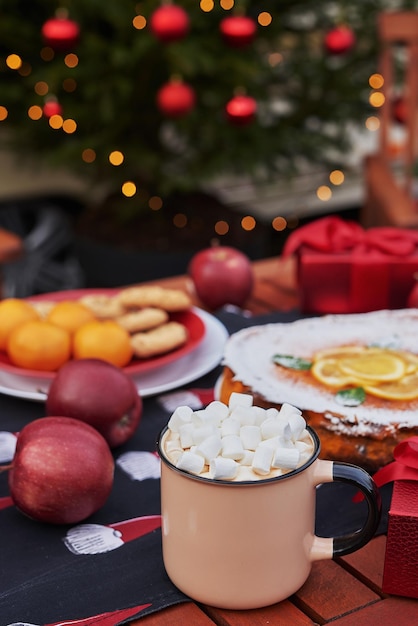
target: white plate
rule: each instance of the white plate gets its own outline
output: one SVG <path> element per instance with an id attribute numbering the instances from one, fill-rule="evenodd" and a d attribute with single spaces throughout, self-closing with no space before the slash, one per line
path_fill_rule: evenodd
<path id="1" fill-rule="evenodd" d="M 159 394 L 182 386 L 199 378 L 213 369 L 220 363 L 226 341 L 228 337 L 228 332 L 224 325 L 216 318 L 203 310 L 199 309 L 199 314 L 204 321 L 206 330 L 204 339 L 194 351 L 169 364 L 145 374 L 131 375 L 142 397 L 147 397 Z M 42 379 L 38 380 L 19 376 L 8 372 L 0 371 L 0 393 L 12 396 L 35 401 L 45 401 L 50 381 Z"/>

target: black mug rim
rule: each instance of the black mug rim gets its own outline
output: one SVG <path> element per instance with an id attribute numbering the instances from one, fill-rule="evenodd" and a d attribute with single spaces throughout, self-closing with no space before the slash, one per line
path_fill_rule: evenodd
<path id="1" fill-rule="evenodd" d="M 320 440 L 317 434 L 311 426 L 306 425 L 306 429 L 312 438 L 314 445 L 314 451 L 310 458 L 301 466 L 284 474 L 267 478 L 263 478 L 252 480 L 238 481 L 234 481 L 222 479 L 213 479 L 190 473 L 184 470 L 177 468 L 165 455 L 162 450 L 162 440 L 165 434 L 169 429 L 167 424 L 160 432 L 157 441 L 157 451 L 161 461 L 172 470 L 187 478 L 198 481 L 207 485 L 224 485 L 237 488 L 241 486 L 255 486 L 265 484 L 269 484 L 292 478 L 306 470 L 311 465 L 315 462 L 319 455 L 321 447 Z"/>

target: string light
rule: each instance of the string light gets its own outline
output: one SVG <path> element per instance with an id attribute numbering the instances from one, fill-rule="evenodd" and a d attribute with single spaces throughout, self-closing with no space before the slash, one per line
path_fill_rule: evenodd
<path id="1" fill-rule="evenodd" d="M 146 18 L 142 15 L 136 15 L 133 19 L 132 23 L 133 23 L 134 28 L 138 30 L 142 30 L 146 27 L 147 23 Z"/>
<path id="2" fill-rule="evenodd" d="M 384 79 L 382 75 L 377 73 L 374 74 L 369 77 L 369 84 L 372 89 L 380 89 L 383 87 L 384 83 Z"/>
<path id="3" fill-rule="evenodd" d="M 246 231 L 250 231 L 254 229 L 256 225 L 256 221 L 254 217 L 250 216 L 244 216 L 241 221 L 241 225 L 242 229 Z"/>
<path id="4" fill-rule="evenodd" d="M 112 165 L 116 166 L 120 166 L 124 161 L 124 156 L 122 152 L 115 150 L 116 151 L 112 151 L 109 155 L 109 161 Z"/>
<path id="5" fill-rule="evenodd" d="M 49 88 L 48 84 L 44 81 L 39 81 L 35 84 L 34 89 L 35 93 L 40 96 L 44 96 L 49 92 Z"/>
<path id="6" fill-rule="evenodd" d="M 216 223 L 214 229 L 217 235 L 225 235 L 229 230 L 229 225 L 226 221 L 222 220 L 221 220 L 217 222 Z"/>
<path id="7" fill-rule="evenodd" d="M 52 115 L 48 120 L 50 127 L 54 129 L 55 130 L 62 128 L 64 120 L 63 119 L 61 115 Z"/>
<path id="8" fill-rule="evenodd" d="M 264 27 L 269 26 L 272 22 L 272 15 L 268 12 L 261 12 L 258 16 L 257 22 L 258 20 L 259 25 Z"/>
<path id="9" fill-rule="evenodd" d="M 234 0 L 220 0 L 220 7 L 225 10 L 227 11 L 232 9 L 234 6 Z"/>
<path id="10" fill-rule="evenodd" d="M 54 50 L 50 47 L 45 47 L 41 49 L 40 53 L 41 59 L 47 62 L 48 62 L 53 60 L 55 56 Z"/>
<path id="11" fill-rule="evenodd" d="M 69 119 L 64 120 L 62 127 L 64 132 L 68 134 L 73 134 L 77 129 L 77 124 L 74 119 L 67 118 Z"/>
<path id="12" fill-rule="evenodd" d="M 366 128 L 370 131 L 375 131 L 379 130 L 380 126 L 380 119 L 376 116 L 371 116 L 366 119 L 365 124 Z"/>
<path id="13" fill-rule="evenodd" d="M 37 105 L 34 105 L 28 108 L 28 117 L 33 120 L 35 121 L 41 119 L 43 115 L 43 112 L 41 107 Z"/>
<path id="14" fill-rule="evenodd" d="M 272 221 L 272 225 L 273 229 L 280 232 L 286 229 L 287 225 L 287 222 L 285 218 L 281 216 L 276 216 Z"/>
<path id="15" fill-rule="evenodd" d="M 11 54 L 7 56 L 6 60 L 6 64 L 10 69 L 14 70 L 18 70 L 22 65 L 22 60 L 20 56 L 16 54 Z"/>
<path id="16" fill-rule="evenodd" d="M 135 184 L 131 181 L 126 181 L 122 186 L 121 191 L 122 189 L 122 194 L 126 196 L 127 197 L 133 197 L 136 193 L 137 189 Z"/>
<path id="17" fill-rule="evenodd" d="M 376 108 L 377 108 L 381 107 L 384 103 L 385 101 L 385 97 L 383 93 L 378 91 L 377 91 L 370 94 L 369 101 L 370 105 Z"/>
<path id="18" fill-rule="evenodd" d="M 66 78 L 65 80 L 64 78 L 62 85 L 64 90 L 68 93 L 74 92 L 76 90 L 77 86 L 77 85 L 76 81 L 72 78 Z"/>
<path id="19" fill-rule="evenodd" d="M 64 61 L 65 65 L 70 68 L 73 68 L 77 66 L 79 62 L 78 56 L 74 53 L 70 53 L 65 56 Z"/>
<path id="20" fill-rule="evenodd" d="M 330 188 L 325 185 L 323 185 L 317 188 L 316 194 L 319 200 L 325 201 L 329 201 L 332 196 L 332 192 Z"/>
<path id="21" fill-rule="evenodd" d="M 201 10 L 205 12 L 209 12 L 213 10 L 214 8 L 214 4 L 213 0 L 200 0 L 200 6 Z"/>
<path id="22" fill-rule="evenodd" d="M 148 204 L 151 210 L 156 211 L 160 210 L 162 208 L 163 204 L 162 198 L 158 196 L 153 196 L 149 199 Z"/>
<path id="23" fill-rule="evenodd" d="M 89 148 L 87 148 L 82 151 L 82 160 L 86 163 L 93 163 L 96 159 L 96 153 L 93 149 Z"/>
<path id="24" fill-rule="evenodd" d="M 175 227 L 179 228 L 183 228 L 187 225 L 188 221 L 187 216 L 183 213 L 177 213 L 173 218 L 173 223 Z"/>
<path id="25" fill-rule="evenodd" d="M 4 121 L 8 116 L 8 111 L 6 107 L 0 105 L 0 121 Z"/>
<path id="26" fill-rule="evenodd" d="M 332 184 L 337 186 L 342 184 L 344 182 L 345 178 L 344 173 L 340 170 L 335 170 L 330 173 L 329 178 L 329 179 Z"/>

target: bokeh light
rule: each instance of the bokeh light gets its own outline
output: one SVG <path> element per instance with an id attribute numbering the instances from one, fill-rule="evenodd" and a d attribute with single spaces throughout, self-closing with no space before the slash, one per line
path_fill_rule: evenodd
<path id="1" fill-rule="evenodd" d="M 272 225 L 273 229 L 280 232 L 286 229 L 287 225 L 287 222 L 285 218 L 281 216 L 276 216 L 272 221 Z"/>
<path id="2" fill-rule="evenodd" d="M 316 194 L 319 200 L 326 201 L 330 200 L 331 196 L 332 198 L 332 193 L 331 189 L 327 186 L 323 185 L 317 188 Z"/>
<path id="3" fill-rule="evenodd" d="M 222 220 L 220 220 L 215 224 L 214 229 L 217 235 L 224 235 L 228 233 L 229 229 L 229 225 L 226 221 Z"/>
<path id="4" fill-rule="evenodd" d="M 334 170 L 329 174 L 329 179 L 332 184 L 337 186 L 342 184 L 344 182 L 345 178 L 344 173 L 340 170 Z"/>
<path id="5" fill-rule="evenodd" d="M 122 184 L 122 189 L 121 187 L 122 194 L 126 196 L 127 197 L 133 197 L 136 193 L 137 189 L 135 184 L 131 181 L 127 181 Z"/>
<path id="6" fill-rule="evenodd" d="M 87 148 L 82 151 L 82 160 L 87 163 L 93 163 L 96 159 L 96 153 L 93 149 L 89 148 Z"/>
<path id="7" fill-rule="evenodd" d="M 109 155 L 109 161 L 112 165 L 116 166 L 120 166 L 124 161 L 124 156 L 122 152 L 115 150 L 116 151 L 112 151 Z"/>
<path id="8" fill-rule="evenodd" d="M 254 229 L 256 225 L 256 221 L 254 217 L 252 216 L 246 216 L 242 218 L 241 223 L 241 227 L 246 231 L 250 231 Z"/>

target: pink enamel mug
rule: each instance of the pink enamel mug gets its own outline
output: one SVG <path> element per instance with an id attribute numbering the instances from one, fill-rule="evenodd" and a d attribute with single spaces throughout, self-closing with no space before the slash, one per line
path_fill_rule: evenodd
<path id="1" fill-rule="evenodd" d="M 374 536 L 380 517 L 380 495 L 372 478 L 365 470 L 350 464 L 319 459 L 320 443 L 317 434 L 308 426 L 313 441 L 314 453 L 304 465 L 284 475 L 272 478 L 237 482 L 209 479 L 176 468 L 165 455 L 164 442 L 168 428 L 163 429 L 157 444 L 161 462 L 162 549 L 165 568 L 170 579 L 179 589 L 195 601 L 221 608 L 241 610 L 267 606 L 288 598 L 302 586 L 309 576 L 313 562 L 353 552 L 366 544 Z M 351 535 L 326 538 L 315 536 L 316 486 L 335 481 L 341 481 L 353 485 L 363 493 L 368 504 L 363 527 Z"/>

